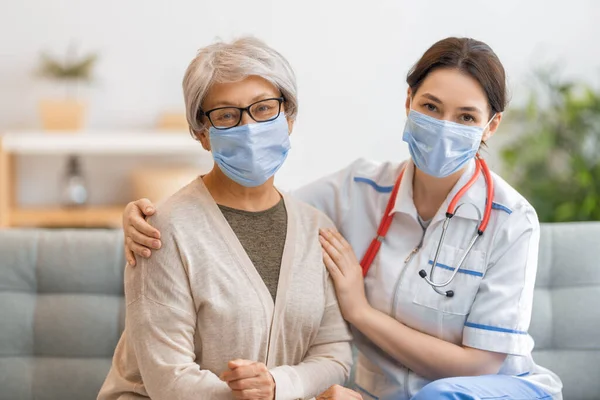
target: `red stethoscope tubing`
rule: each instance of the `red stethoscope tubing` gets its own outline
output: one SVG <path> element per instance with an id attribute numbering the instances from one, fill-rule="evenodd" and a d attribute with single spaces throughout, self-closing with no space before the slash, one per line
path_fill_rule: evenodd
<path id="1" fill-rule="evenodd" d="M 447 218 L 453 218 L 458 202 L 477 180 L 482 172 L 487 185 L 485 209 L 483 218 L 478 229 L 479 235 L 482 235 L 488 225 L 491 214 L 494 190 L 493 181 L 491 177 L 491 173 L 485 161 L 477 155 L 476 160 L 476 168 L 475 172 L 468 182 L 463 186 L 453 198 L 449 205 L 446 215 Z M 384 214 L 377 230 L 377 236 L 373 239 L 360 264 L 363 272 L 363 276 L 366 276 L 374 260 L 380 249 L 382 242 L 386 235 L 391 225 L 394 215 L 392 211 L 394 207 L 404 173 L 404 168 L 400 174 L 394 186 Z"/>

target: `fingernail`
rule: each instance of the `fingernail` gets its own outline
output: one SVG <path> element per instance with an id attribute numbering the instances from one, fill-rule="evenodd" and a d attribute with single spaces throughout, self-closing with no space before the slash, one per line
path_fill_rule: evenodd
<path id="1" fill-rule="evenodd" d="M 159 233 L 158 231 L 154 233 L 154 237 L 157 239 L 160 239 L 160 231 Z"/>
<path id="2" fill-rule="evenodd" d="M 154 212 L 154 209 L 151 207 L 147 207 L 146 209 L 146 213 L 150 213 Z"/>
<path id="3" fill-rule="evenodd" d="M 144 250 L 143 252 L 143 256 L 147 258 L 150 257 L 151 254 L 149 250 Z"/>
<path id="4" fill-rule="evenodd" d="M 159 249 L 161 246 L 161 245 L 160 241 L 156 240 L 152 242 L 152 244 L 155 249 Z"/>
<path id="5" fill-rule="evenodd" d="M 133 260 L 128 260 L 128 264 L 133 267 L 134 265 L 135 267 L 135 261 Z"/>

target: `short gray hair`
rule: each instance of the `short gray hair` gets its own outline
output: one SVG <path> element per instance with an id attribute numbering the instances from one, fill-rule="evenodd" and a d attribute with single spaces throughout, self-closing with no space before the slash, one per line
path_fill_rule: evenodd
<path id="1" fill-rule="evenodd" d="M 192 134 L 195 138 L 194 133 L 205 129 L 204 125 L 197 117 L 198 112 L 205 97 L 213 84 L 235 82 L 242 80 L 249 76 L 260 76 L 273 84 L 282 92 L 285 102 L 286 116 L 292 120 L 296 118 L 298 108 L 297 99 L 297 89 L 295 75 L 288 61 L 279 53 L 258 39 L 251 37 L 244 37 L 229 43 L 217 42 L 199 50 L 196 56 L 187 68 L 183 81 L 183 88 L 186 111 L 186 117 Z"/>

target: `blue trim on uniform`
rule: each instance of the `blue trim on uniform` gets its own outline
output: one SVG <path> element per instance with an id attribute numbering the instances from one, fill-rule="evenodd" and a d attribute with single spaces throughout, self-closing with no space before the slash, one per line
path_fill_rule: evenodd
<path id="1" fill-rule="evenodd" d="M 359 390 L 366 394 L 375 400 L 379 400 L 380 399 L 376 396 L 372 394 L 368 391 L 359 385 L 355 383 L 354 382 L 354 386 Z"/>
<path id="2" fill-rule="evenodd" d="M 461 268 L 457 272 L 480 277 L 483 277 L 483 273 L 476 271 Z M 454 269 L 456 268 L 452 267 L 442 264 L 438 262 L 436 267 L 438 267 L 452 271 L 456 270 Z M 433 265 L 433 260 L 429 260 L 429 265 Z"/>
<path id="3" fill-rule="evenodd" d="M 512 210 L 507 207 L 497 203 L 493 202 L 492 205 L 492 209 L 499 210 L 503 211 L 509 214 L 509 215 L 512 214 Z"/>
<path id="4" fill-rule="evenodd" d="M 515 375 L 518 377 L 522 377 L 526 376 L 530 374 L 530 372 L 526 372 L 521 374 Z"/>
<path id="5" fill-rule="evenodd" d="M 354 177 L 354 182 L 358 182 L 365 183 L 373 187 L 377 192 L 382 193 L 391 193 L 393 189 L 394 186 L 381 186 L 377 184 L 377 183 L 370 179 L 361 177 Z"/>
<path id="6" fill-rule="evenodd" d="M 498 332 L 507 333 L 526 335 L 527 333 L 528 332 L 514 330 L 505 328 L 498 327 L 487 325 L 471 323 L 472 322 L 466 322 L 465 325 L 467 327 L 478 329 Z"/>

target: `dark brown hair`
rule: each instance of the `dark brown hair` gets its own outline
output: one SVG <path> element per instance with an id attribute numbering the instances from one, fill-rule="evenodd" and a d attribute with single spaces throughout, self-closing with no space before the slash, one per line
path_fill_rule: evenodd
<path id="1" fill-rule="evenodd" d="M 490 115 L 504 111 L 507 104 L 506 81 L 504 68 L 497 56 L 487 44 L 470 38 L 462 38 L 450 37 L 439 41 L 429 48 L 411 69 L 407 77 L 407 82 L 414 96 L 417 91 L 430 72 L 440 68 L 456 69 L 470 76 L 479 82 L 486 94 L 491 111 Z"/>

